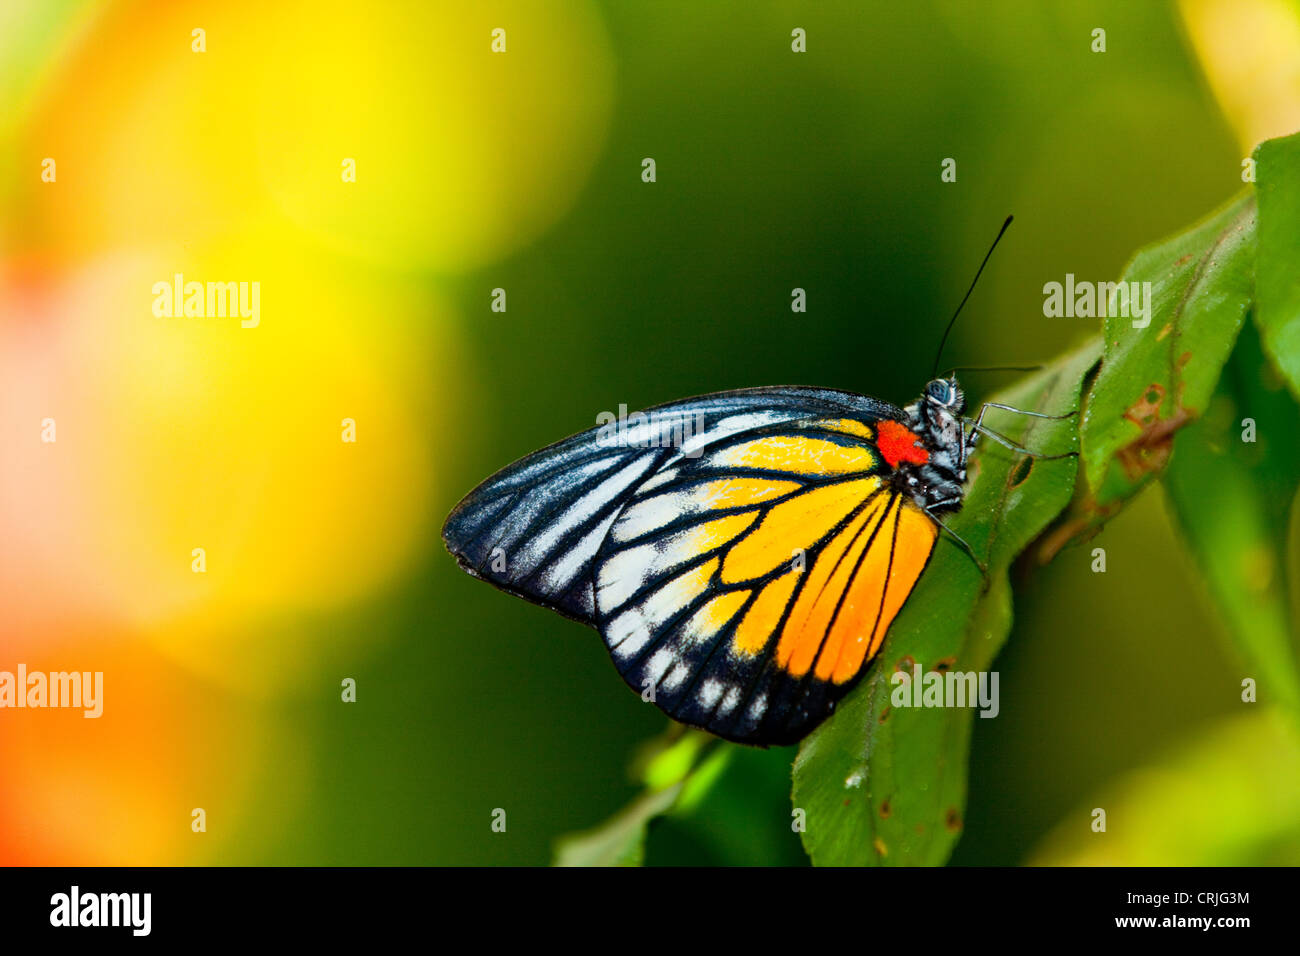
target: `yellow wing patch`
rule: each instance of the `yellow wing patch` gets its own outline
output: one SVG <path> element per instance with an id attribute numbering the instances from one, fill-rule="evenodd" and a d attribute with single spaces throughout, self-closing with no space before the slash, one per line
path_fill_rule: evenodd
<path id="1" fill-rule="evenodd" d="M 723 563 L 722 576 L 723 583 L 737 583 L 758 578 L 795 557 L 795 552 L 809 550 L 867 498 L 881 489 L 882 481 L 878 476 L 813 488 L 772 507 L 756 529 L 732 547 Z"/>
<path id="2" fill-rule="evenodd" d="M 872 470 L 878 462 L 870 450 L 862 445 L 847 445 L 822 438 L 784 435 L 759 438 L 732 446 L 717 453 L 716 464 L 726 467 L 741 467 L 791 472 L 810 475 L 839 475 Z"/>
<path id="3" fill-rule="evenodd" d="M 845 434 L 852 435 L 870 441 L 875 441 L 876 433 L 872 427 L 862 422 L 852 419 L 840 419 L 817 423 L 823 426 Z"/>
<path id="4" fill-rule="evenodd" d="M 687 631 L 694 640 L 699 641 L 709 640 L 717 634 L 744 605 L 750 594 L 747 589 L 722 593 L 711 599 L 693 615 L 687 625 Z"/>

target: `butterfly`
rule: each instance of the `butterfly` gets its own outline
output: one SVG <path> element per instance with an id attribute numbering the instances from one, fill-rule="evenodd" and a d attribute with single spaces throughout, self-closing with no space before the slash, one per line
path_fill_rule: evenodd
<path id="1" fill-rule="evenodd" d="M 964 419 L 965 396 L 955 375 L 934 378 L 906 408 L 847 391 L 801 386 L 740 389 L 684 399 L 599 425 L 532 454 L 485 480 L 454 508 L 441 532 L 447 547 L 468 574 L 597 629 L 624 681 L 674 719 L 739 743 L 764 746 L 796 743 L 827 717 L 867 670 L 934 552 L 942 528 L 975 557 L 942 519 L 962 506 L 968 457 L 982 434 L 1025 452 L 982 424 L 986 403 L 975 420 Z"/>

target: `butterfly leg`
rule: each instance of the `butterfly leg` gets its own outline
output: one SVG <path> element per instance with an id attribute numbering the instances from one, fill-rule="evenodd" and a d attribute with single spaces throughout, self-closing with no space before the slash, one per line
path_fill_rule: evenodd
<path id="1" fill-rule="evenodd" d="M 959 535 L 951 529 L 936 515 L 932 511 L 926 510 L 929 517 L 945 532 L 950 536 L 976 565 L 984 579 L 985 589 L 989 583 L 987 566 L 977 557 L 969 544 Z M 952 499 L 948 501 L 941 501 L 931 507 L 935 508 L 959 499 Z"/>
<path id="2" fill-rule="evenodd" d="M 1063 420 L 1073 417 L 1079 413 L 1077 409 L 1063 415 L 1054 416 L 1043 413 L 1023 409 L 999 403 L 990 402 L 982 404 L 980 414 L 976 419 L 977 423 L 981 423 L 986 409 L 995 408 L 1042 419 L 1053 420 Z"/>
<path id="3" fill-rule="evenodd" d="M 983 403 L 977 418 L 965 421 L 972 426 L 968 441 L 972 447 L 975 443 L 975 439 L 978 434 L 985 434 L 1007 447 L 1035 458 L 1050 460 L 1077 456 L 1078 452 L 1070 452 L 1058 455 L 1046 455 L 1033 452 L 1013 442 L 997 432 L 983 425 L 983 418 L 988 409 L 995 408 L 1047 420 L 1064 420 L 1077 415 L 1077 410 L 1060 416 L 1053 416 L 1038 412 L 1022 409 L 999 403 Z"/>
<path id="4" fill-rule="evenodd" d="M 1030 457 L 1045 460 L 1053 460 L 1079 456 L 1078 452 L 1074 451 L 1052 455 L 1044 454 L 1032 451 L 1016 443 L 997 432 L 975 421 L 972 425 L 972 433 L 968 441 L 970 445 L 974 446 L 976 434 L 986 435 L 999 443 L 1012 450 L 1026 455 Z"/>

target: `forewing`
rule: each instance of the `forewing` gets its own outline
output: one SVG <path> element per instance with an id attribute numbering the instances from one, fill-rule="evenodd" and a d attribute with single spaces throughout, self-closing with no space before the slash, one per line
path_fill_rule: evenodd
<path id="1" fill-rule="evenodd" d="M 732 437 L 782 423 L 836 415 L 864 423 L 898 413 L 892 406 L 848 392 L 797 386 L 738 390 L 699 397 L 652 408 L 624 419 L 627 427 L 592 428 L 524 458 L 487 479 L 455 507 L 443 529 L 443 540 L 465 570 L 503 589 L 594 626 L 593 561 L 616 516 L 638 488 L 667 469 L 699 459 L 711 447 Z"/>

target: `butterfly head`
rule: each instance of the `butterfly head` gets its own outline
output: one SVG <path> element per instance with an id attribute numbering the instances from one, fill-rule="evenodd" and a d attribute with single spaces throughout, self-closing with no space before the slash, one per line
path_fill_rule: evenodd
<path id="1" fill-rule="evenodd" d="M 914 459 L 900 460 L 896 465 L 898 478 L 921 508 L 935 515 L 958 510 L 963 500 L 968 448 L 963 435 L 962 415 L 965 408 L 965 397 L 955 377 L 933 379 L 927 384 L 921 396 L 906 409 L 907 426 L 915 437 L 918 447 L 924 448 L 924 455 Z"/>
<path id="2" fill-rule="evenodd" d="M 964 395 L 955 377 L 935 379 L 928 383 L 924 392 L 923 399 L 937 413 L 945 411 L 954 416 L 959 417 L 965 409 L 965 402 Z"/>

